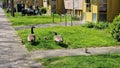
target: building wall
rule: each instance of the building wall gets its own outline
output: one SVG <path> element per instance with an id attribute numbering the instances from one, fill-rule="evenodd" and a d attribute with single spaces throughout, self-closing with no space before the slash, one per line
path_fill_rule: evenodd
<path id="1" fill-rule="evenodd" d="M 64 5 L 66 10 L 68 14 L 76 15 L 80 17 L 81 18 L 82 18 L 82 14 L 83 10 L 82 11 L 83 7 L 83 0 L 64 0 Z"/>
<path id="2" fill-rule="evenodd" d="M 64 0 L 56 0 L 56 12 L 60 14 L 63 13 L 65 13 Z"/>
<path id="3" fill-rule="evenodd" d="M 75 10 L 75 15 L 76 15 L 80 17 L 82 16 L 83 11 L 81 10 Z M 69 14 L 73 14 L 73 9 L 66 9 L 68 15 Z"/>
<path id="4" fill-rule="evenodd" d="M 94 21 L 92 20 L 96 21 L 100 21 L 100 13 L 101 13 L 103 12 L 99 12 L 100 2 L 100 0 L 91 0 L 91 11 L 89 12 L 86 11 L 87 7 L 86 9 L 86 5 L 85 0 L 82 1 L 82 5 L 83 5 L 81 10 L 75 10 L 75 14 L 81 16 L 82 16 L 83 20 L 86 21 Z M 107 10 L 106 14 L 107 16 L 106 20 L 108 21 L 112 21 L 116 15 L 117 16 L 120 12 L 120 6 L 119 8 L 120 4 L 120 0 L 107 0 Z M 65 5 L 64 0 L 56 0 L 56 9 L 55 7 L 56 13 L 62 14 L 60 13 L 65 13 Z M 26 2 L 27 0 L 20 0 L 17 2 L 15 3 L 18 3 L 20 1 L 21 2 L 22 1 L 28 6 L 35 5 L 35 3 L 36 5 L 35 0 L 28 0 L 28 1 L 28 3 Z M 53 10 L 52 4 L 53 6 L 52 1 L 53 0 L 49 0 L 49 5 L 47 5 L 47 9 L 49 14 L 51 14 L 52 8 Z M 39 4 L 38 2 L 39 7 L 44 7 L 43 4 L 44 1 L 43 0 L 39 0 Z M 73 10 L 71 9 L 66 9 L 67 11 L 67 13 L 73 14 Z M 16 1 L 18 0 L 16 0 L 14 0 Z M 105 13 L 104 11 L 103 13 Z"/>
<path id="5" fill-rule="evenodd" d="M 46 2 L 46 4 L 45 4 L 42 6 L 47 8 L 47 13 L 50 14 L 55 10 L 56 13 L 60 13 L 58 14 L 64 13 L 65 9 L 64 8 L 64 0 L 57 0 L 53 2 L 53 0 L 49 0 L 49 3 Z M 41 3 L 45 3 L 45 1 L 41 0 L 44 1 Z"/>
<path id="6" fill-rule="evenodd" d="M 16 0 L 14 1 L 15 5 L 18 4 L 23 3 L 27 6 L 25 7 L 34 6 L 38 5 L 40 7 L 44 6 L 43 5 L 43 0 L 38 0 L 38 3 L 35 2 L 35 0 Z"/>
<path id="7" fill-rule="evenodd" d="M 43 5 L 43 0 L 39 0 L 39 6 L 42 7 Z"/>
<path id="8" fill-rule="evenodd" d="M 83 3 L 83 14 L 84 12 L 83 17 L 83 21 L 93 21 L 93 15 L 94 13 L 96 17 L 94 17 L 94 19 L 95 23 L 98 19 L 98 0 L 92 1 L 94 0 L 91 0 L 90 5 L 91 3 L 91 10 L 89 11 L 87 11 L 86 5 L 88 4 L 84 2 L 86 1 L 84 0 Z"/>
<path id="9" fill-rule="evenodd" d="M 116 16 L 120 13 L 120 6 L 119 8 L 120 4 L 120 0 L 110 0 L 108 6 L 108 14 L 107 19 L 108 21 L 112 21 L 115 17 Z"/>
<path id="10" fill-rule="evenodd" d="M 100 8 L 100 0 L 91 0 L 91 12 L 87 12 L 86 9 L 87 9 L 86 6 L 85 0 L 83 2 L 83 12 L 85 16 L 82 16 L 85 18 L 82 20 L 87 21 L 93 21 L 93 14 L 95 14 L 96 14 L 96 21 L 101 21 L 100 18 L 101 17 L 100 14 L 106 14 L 106 21 L 112 21 L 116 15 L 118 15 L 120 12 L 120 6 L 119 8 L 120 4 L 120 0 L 107 0 L 107 11 L 105 12 L 101 12 L 99 6 Z M 92 1 L 97 1 L 95 2 Z M 104 16 L 103 15 L 103 17 L 104 17 Z M 95 20 L 95 19 L 94 18 L 94 20 Z M 94 16 L 95 16 L 95 15 L 94 15 Z"/>

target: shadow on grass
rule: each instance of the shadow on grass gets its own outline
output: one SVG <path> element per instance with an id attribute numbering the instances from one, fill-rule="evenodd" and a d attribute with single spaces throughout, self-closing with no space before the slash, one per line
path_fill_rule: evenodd
<path id="1" fill-rule="evenodd" d="M 36 42 L 31 42 L 31 45 L 36 46 L 41 42 L 38 41 L 34 41 Z"/>
<path id="2" fill-rule="evenodd" d="M 68 45 L 64 43 L 58 43 L 58 45 L 64 48 L 68 48 Z"/>

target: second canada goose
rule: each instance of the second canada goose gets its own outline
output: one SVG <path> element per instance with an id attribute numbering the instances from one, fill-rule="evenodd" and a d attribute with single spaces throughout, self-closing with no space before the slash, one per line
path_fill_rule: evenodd
<path id="1" fill-rule="evenodd" d="M 88 48 L 85 48 L 85 53 L 91 54 L 90 53 L 90 51 L 89 53 Z"/>
<path id="2" fill-rule="evenodd" d="M 62 35 L 58 35 L 56 32 L 52 32 L 54 33 L 54 41 L 59 43 L 63 42 L 63 38 Z"/>
<path id="3" fill-rule="evenodd" d="M 30 42 L 34 42 L 35 41 L 35 37 L 34 30 L 32 30 L 36 27 L 32 26 L 31 29 L 31 34 L 28 35 L 27 40 Z"/>

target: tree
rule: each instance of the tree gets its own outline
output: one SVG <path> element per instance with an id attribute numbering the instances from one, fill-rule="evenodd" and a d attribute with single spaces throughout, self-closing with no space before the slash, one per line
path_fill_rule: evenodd
<path id="1" fill-rule="evenodd" d="M 11 15 L 14 17 L 15 16 L 14 11 L 14 0 L 11 0 Z"/>

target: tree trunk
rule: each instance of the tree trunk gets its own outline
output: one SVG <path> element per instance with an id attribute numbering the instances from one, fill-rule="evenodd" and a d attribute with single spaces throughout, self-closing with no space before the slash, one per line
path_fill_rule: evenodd
<path id="1" fill-rule="evenodd" d="M 15 17 L 14 10 L 14 0 L 11 0 L 11 14 L 14 18 Z"/>

